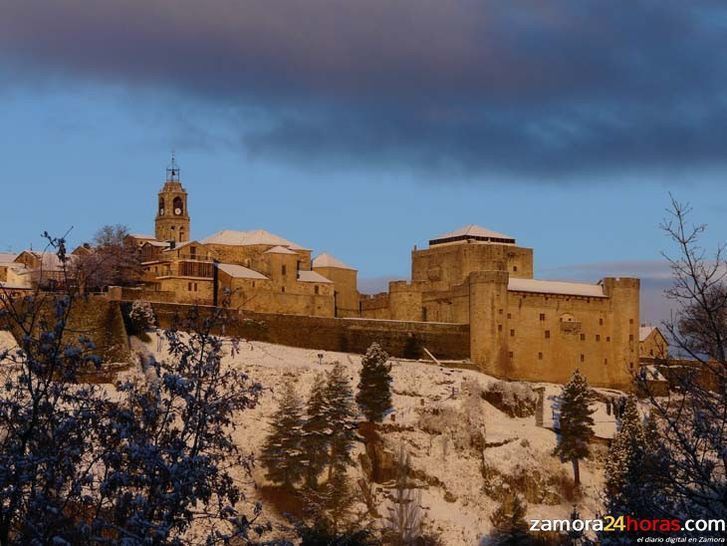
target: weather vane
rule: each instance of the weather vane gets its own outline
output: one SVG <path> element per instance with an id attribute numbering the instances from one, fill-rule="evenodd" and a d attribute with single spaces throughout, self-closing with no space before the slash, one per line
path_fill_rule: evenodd
<path id="1" fill-rule="evenodd" d="M 180 171 L 179 167 L 176 162 L 176 155 L 174 150 L 172 150 L 171 157 L 171 161 L 169 165 L 166 170 L 167 172 L 167 181 L 180 181 Z"/>

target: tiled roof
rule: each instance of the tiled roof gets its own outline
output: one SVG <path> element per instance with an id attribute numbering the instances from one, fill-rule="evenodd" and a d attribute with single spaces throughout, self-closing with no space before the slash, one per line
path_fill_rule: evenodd
<path id="1" fill-rule="evenodd" d="M 606 297 L 603 291 L 603 287 L 598 284 L 593 284 L 553 281 L 538 280 L 532 279 L 510 278 L 508 284 L 508 290 L 513 291 L 528 292 L 548 294 L 566 295 L 596 297 Z"/>
<path id="2" fill-rule="evenodd" d="M 355 271 L 356 269 L 349 266 L 328 253 L 322 253 L 313 260 L 313 267 L 316 268 L 323 267 L 344 269 L 353 270 Z"/>
<path id="3" fill-rule="evenodd" d="M 302 282 L 325 283 L 333 283 L 329 279 L 314 271 L 306 270 L 302 270 L 298 272 L 298 280 Z"/>
<path id="4" fill-rule="evenodd" d="M 267 280 L 267 277 L 258 272 L 240 265 L 234 264 L 226 264 L 222 263 L 218 264 L 218 268 L 222 271 L 234 278 L 241 278 L 252 279 Z"/>
<path id="5" fill-rule="evenodd" d="M 261 245 L 285 246 L 293 250 L 306 250 L 304 247 L 264 230 L 241 231 L 229 230 L 223 230 L 212 235 L 202 240 L 202 244 L 218 244 L 236 246 Z"/>

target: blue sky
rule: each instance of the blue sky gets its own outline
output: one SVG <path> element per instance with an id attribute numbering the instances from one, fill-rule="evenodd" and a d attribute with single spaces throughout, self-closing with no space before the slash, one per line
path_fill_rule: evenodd
<path id="1" fill-rule="evenodd" d="M 596 280 L 603 274 L 635 274 L 662 286 L 659 252 L 670 247 L 658 227 L 671 193 L 694 206 L 694 219 L 710 225 L 704 243 L 711 247 L 724 238 L 727 189 L 727 72 L 715 49 L 727 45 L 725 7 L 706 0 L 691 4 L 632 2 L 606 13 L 602 4 L 554 2 L 546 11 L 540 2 L 518 1 L 503 9 L 497 2 L 462 0 L 450 4 L 370 1 L 366 10 L 354 3 L 285 1 L 289 9 L 259 1 L 214 0 L 204 8 L 187 0 L 114 3 L 73 1 L 10 0 L 0 23 L 0 192 L 4 204 L 0 218 L 0 252 L 40 245 L 42 229 L 60 235 L 72 226 L 71 241 L 86 241 L 102 224 L 123 223 L 135 232 L 152 232 L 155 200 L 171 150 L 175 149 L 189 195 L 193 237 L 200 238 L 221 229 L 267 229 L 312 248 L 330 252 L 359 269 L 363 280 L 407 276 L 412 245 L 472 222 L 515 236 L 520 244 L 535 248 L 539 276 Z"/>

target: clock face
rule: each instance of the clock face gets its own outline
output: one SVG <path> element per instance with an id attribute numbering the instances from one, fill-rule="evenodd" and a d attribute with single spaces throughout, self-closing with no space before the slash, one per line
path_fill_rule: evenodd
<path id="1" fill-rule="evenodd" d="M 177 215 L 178 216 L 182 214 L 182 210 L 180 208 L 176 208 L 174 211 L 175 215 Z"/>

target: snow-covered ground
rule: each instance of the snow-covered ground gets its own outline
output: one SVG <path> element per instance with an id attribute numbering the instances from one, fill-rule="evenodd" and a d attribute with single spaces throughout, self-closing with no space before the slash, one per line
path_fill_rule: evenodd
<path id="1" fill-rule="evenodd" d="M 556 436 L 550 429 L 535 426 L 535 417 L 511 418 L 477 396 L 478 410 L 485 428 L 487 447 L 484 452 L 484 463 L 497 477 L 486 485 L 481 451 L 460 449 L 454 432 L 433 433 L 427 424 L 428 410 L 451 410 L 453 416 L 463 415 L 467 395 L 477 383 L 483 388 L 494 379 L 474 371 L 444 368 L 432 364 L 392 359 L 394 412 L 387 417 L 384 439 L 388 450 L 395 454 L 401 445 L 410 453 L 412 466 L 419 478 L 427 527 L 437 531 L 447 545 L 475 545 L 490 529 L 489 516 L 497 505 L 495 491 L 502 491 L 503 483 L 514 477 L 522 480 L 539 474 L 541 486 L 532 494 L 546 497 L 544 502 L 528 502 L 528 516 L 542 518 L 567 518 L 576 503 L 583 517 L 591 517 L 599 508 L 599 498 L 602 485 L 602 465 L 596 457 L 580 464 L 584 496 L 577 500 L 567 500 L 567 483 L 572 476 L 571 464 L 564 464 L 551 454 L 556 444 Z M 274 410 L 284 380 L 293 379 L 302 398 L 306 399 L 316 373 L 330 370 L 337 361 L 346 367 L 353 386 L 357 385 L 361 355 L 294 348 L 259 342 L 245 342 L 235 357 L 226 356 L 226 363 L 244 371 L 266 388 L 257 408 L 241 413 L 235 435 L 241 448 L 248 452 L 258 452 L 267 433 L 267 421 Z M 615 432 L 615 420 L 605 412 L 605 404 L 599 404 L 594 418 L 598 436 L 609 437 Z M 149 352 L 162 359 L 165 355 L 165 345 L 152 333 L 152 340 L 144 344 L 135 339 L 131 347 L 139 352 Z M 560 390 L 559 385 L 541 384 L 545 389 L 545 426 L 552 424 L 550 403 Z M 265 484 L 263 468 L 255 468 L 252 481 L 248 480 L 248 493 L 254 500 L 256 487 Z M 375 485 L 376 498 L 385 503 L 386 487 Z M 351 469 L 351 479 L 358 479 L 364 475 L 357 465 Z M 276 520 L 272 510 L 267 509 L 268 516 Z M 364 445 L 359 444 L 356 451 L 364 451 Z M 501 489 L 493 489 L 493 482 Z"/>

